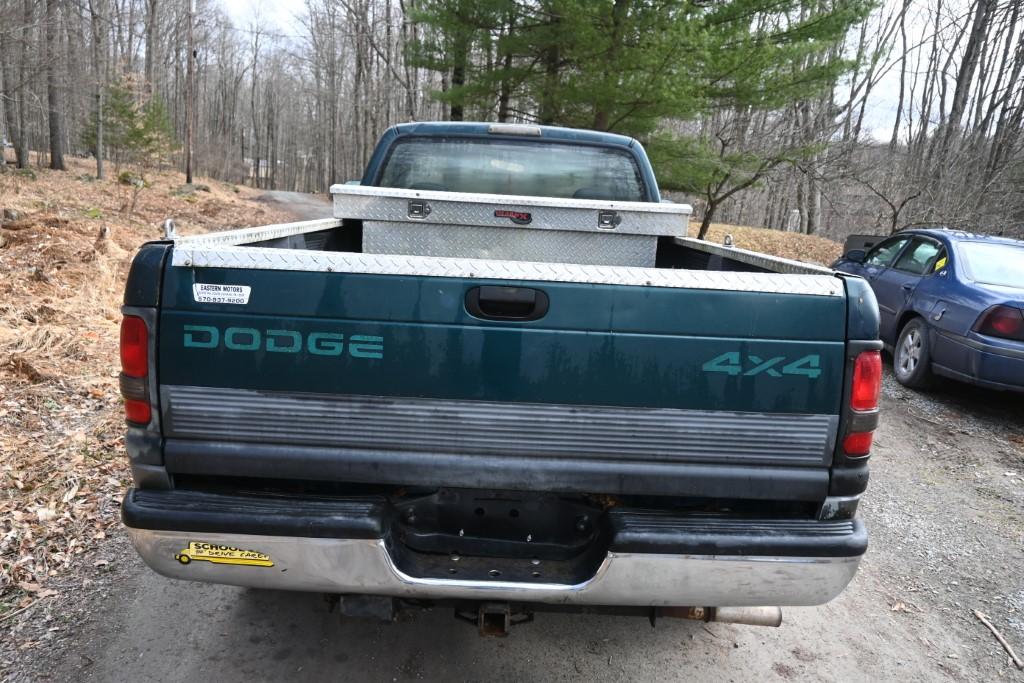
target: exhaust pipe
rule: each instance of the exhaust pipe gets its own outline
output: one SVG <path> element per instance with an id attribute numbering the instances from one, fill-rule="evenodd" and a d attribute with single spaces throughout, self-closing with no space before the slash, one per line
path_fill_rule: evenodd
<path id="1" fill-rule="evenodd" d="M 762 606 L 755 607 L 667 607 L 662 609 L 661 616 L 703 621 L 773 627 L 779 627 L 782 622 L 782 612 L 780 607 Z"/>

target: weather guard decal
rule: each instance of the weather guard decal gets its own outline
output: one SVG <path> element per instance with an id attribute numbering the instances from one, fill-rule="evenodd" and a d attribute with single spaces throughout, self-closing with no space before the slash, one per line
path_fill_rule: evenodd
<path id="1" fill-rule="evenodd" d="M 494 216 L 498 218 L 509 218 L 514 223 L 518 225 L 526 225 L 532 223 L 532 215 L 528 212 L 499 209 L 494 211 Z"/>

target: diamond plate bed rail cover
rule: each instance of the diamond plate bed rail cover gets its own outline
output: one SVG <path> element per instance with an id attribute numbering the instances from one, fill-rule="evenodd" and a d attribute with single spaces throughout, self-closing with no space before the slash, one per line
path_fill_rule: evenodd
<path id="1" fill-rule="evenodd" d="M 341 227 L 341 221 L 334 218 L 322 219 L 269 225 L 188 236 L 180 236 L 175 239 L 175 244 L 181 247 L 187 247 L 200 245 L 207 247 L 220 245 L 230 246 L 255 243 L 285 237 Z"/>
<path id="2" fill-rule="evenodd" d="M 428 222 L 436 224 L 538 230 L 582 231 L 612 235 L 686 236 L 692 207 L 685 204 L 628 202 L 430 191 L 348 185 L 333 185 L 330 190 L 334 198 L 334 217 L 340 219 L 355 219 L 390 222 Z"/>
<path id="3" fill-rule="evenodd" d="M 178 267 L 196 267 L 256 269 L 469 278 L 501 280 L 565 282 L 739 291 L 826 296 L 844 296 L 844 286 L 841 280 L 829 271 L 819 273 L 763 273 L 685 270 L 452 258 L 366 254 L 249 247 L 210 246 L 203 244 L 177 244 L 172 253 L 172 265 Z"/>
<path id="4" fill-rule="evenodd" d="M 764 268 L 778 273 L 831 275 L 834 271 L 825 267 L 734 247 L 728 247 L 693 238 L 686 237 L 676 240 L 687 247 L 733 260 Z"/>

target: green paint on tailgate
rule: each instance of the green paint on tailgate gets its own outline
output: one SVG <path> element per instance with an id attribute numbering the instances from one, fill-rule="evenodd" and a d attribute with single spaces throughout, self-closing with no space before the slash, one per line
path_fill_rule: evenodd
<path id="1" fill-rule="evenodd" d="M 248 270 L 167 268 L 160 324 L 160 384 L 241 388 L 258 390 L 470 399 L 496 401 L 822 414 L 839 412 L 843 371 L 846 298 L 725 291 L 536 282 L 518 283 L 442 278 Z M 551 308 L 545 318 L 529 323 L 483 321 L 468 315 L 463 302 L 468 289 L 485 284 L 530 286 L 547 292 Z M 191 296 L 194 282 L 247 285 L 253 289 L 248 305 L 199 304 Z"/>

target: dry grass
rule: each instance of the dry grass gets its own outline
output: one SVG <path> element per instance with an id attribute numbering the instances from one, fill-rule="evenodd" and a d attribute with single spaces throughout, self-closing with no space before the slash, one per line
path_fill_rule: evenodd
<path id="1" fill-rule="evenodd" d="M 721 244 L 727 234 L 731 234 L 737 247 L 791 259 L 828 266 L 840 256 L 842 251 L 842 244 L 822 237 L 758 228 L 712 223 L 707 240 Z M 696 236 L 700 225 L 691 223 L 690 235 Z"/>
<path id="2" fill-rule="evenodd" d="M 35 171 L 37 180 L 0 172 L 0 209 L 13 209 L 22 215 L 0 227 L 0 614 L 51 594 L 46 582 L 71 567 L 79 555 L 102 541 L 118 519 L 117 504 L 128 480 L 123 448 L 123 431 L 117 383 L 117 341 L 123 283 L 132 254 L 141 243 L 160 237 L 163 218 L 174 217 L 182 234 L 275 222 L 288 218 L 276 210 L 253 201 L 258 192 L 203 179 L 210 191 L 175 195 L 183 177 L 175 172 L 146 173 L 151 186 L 140 193 L 133 217 L 121 209 L 130 199 L 130 190 L 112 180 L 91 180 L 92 164 L 72 158 L 68 172 Z"/>

